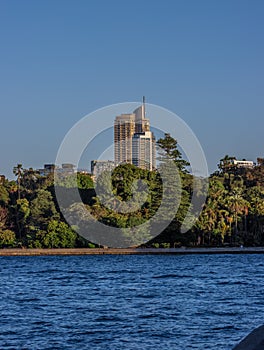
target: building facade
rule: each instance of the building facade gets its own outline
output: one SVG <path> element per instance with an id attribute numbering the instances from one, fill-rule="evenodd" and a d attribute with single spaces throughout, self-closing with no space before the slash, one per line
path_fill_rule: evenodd
<path id="1" fill-rule="evenodd" d="M 116 117 L 114 125 L 114 144 L 115 162 L 116 164 L 125 163 L 132 163 L 132 138 L 136 130 L 135 119 L 135 114 L 123 114 Z"/>
<path id="2" fill-rule="evenodd" d="M 114 161 L 106 160 L 108 161 L 100 160 L 92 160 L 91 163 L 91 171 L 93 179 L 96 181 L 97 178 L 105 171 L 112 171 L 115 167 L 115 163 Z"/>
<path id="3" fill-rule="evenodd" d="M 123 114 L 115 118 L 114 129 L 114 144 L 115 164 L 118 165 L 124 163 L 133 164 L 143 169 L 154 170 L 156 166 L 155 139 L 154 135 L 150 130 L 150 122 L 145 116 L 145 103 L 143 98 L 143 104 L 139 107 L 131 114 Z"/>
<path id="4" fill-rule="evenodd" d="M 151 131 L 148 131 L 140 133 L 136 133 L 133 135 L 132 142 L 132 164 L 140 168 L 145 169 L 152 171 L 156 168 L 155 145 L 155 138 L 152 132 Z"/>
<path id="5" fill-rule="evenodd" d="M 254 163 L 253 161 L 243 160 L 239 160 L 233 159 L 232 162 L 232 164 L 238 168 L 252 168 L 254 167 Z"/>
<path id="6" fill-rule="evenodd" d="M 238 160 L 234 157 L 229 157 L 231 158 L 220 160 L 219 168 L 223 170 L 234 169 L 240 169 L 247 168 L 249 169 L 254 168 L 255 164 L 253 161 L 245 160 L 246 159 L 240 160 Z"/>
<path id="7" fill-rule="evenodd" d="M 56 168 L 57 168 L 55 164 L 44 164 L 44 168 L 40 169 L 37 169 L 37 170 L 41 176 L 47 176 L 51 174 L 54 174 Z"/>

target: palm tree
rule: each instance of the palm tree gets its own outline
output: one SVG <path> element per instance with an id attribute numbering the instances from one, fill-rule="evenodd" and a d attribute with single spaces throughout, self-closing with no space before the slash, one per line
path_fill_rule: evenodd
<path id="1" fill-rule="evenodd" d="M 218 212 L 217 228 L 217 232 L 219 235 L 221 245 L 224 242 L 225 238 L 226 235 L 230 235 L 230 230 L 231 226 L 230 222 L 229 213 L 226 209 L 219 209 Z"/>
<path id="2" fill-rule="evenodd" d="M 261 228 L 260 219 L 263 218 L 264 214 L 264 191 L 261 187 L 257 186 L 251 188 L 247 191 L 246 196 L 247 199 L 250 204 L 249 209 L 249 214 L 251 218 L 252 216 L 252 222 L 253 224 L 251 228 L 255 237 L 257 241 L 261 241 Z"/>
<path id="3" fill-rule="evenodd" d="M 226 155 L 225 156 L 225 157 L 221 159 L 220 158 L 220 163 L 218 165 L 219 169 L 223 171 L 224 172 L 228 171 L 229 170 L 235 166 L 232 164 L 232 160 L 235 160 L 236 158 L 237 157 Z"/>
<path id="4" fill-rule="evenodd" d="M 198 238 L 198 245 L 202 244 L 203 246 L 205 243 L 205 234 L 207 235 L 209 245 L 211 242 L 211 235 L 213 231 L 214 233 L 215 226 L 217 222 L 217 202 L 209 198 L 199 218 L 199 219 L 195 225 L 198 229 L 200 232 Z"/>
<path id="5" fill-rule="evenodd" d="M 23 170 L 24 170 L 22 166 L 22 164 L 16 164 L 18 165 L 13 168 L 13 174 L 14 172 L 15 176 L 17 176 L 18 192 L 18 197 L 19 201 L 21 197 L 21 179 L 23 174 Z"/>
<path id="6" fill-rule="evenodd" d="M 236 242 L 238 231 L 238 223 L 239 215 L 242 214 L 246 214 L 248 210 L 249 204 L 243 197 L 243 190 L 240 188 L 236 187 L 232 190 L 231 195 L 228 196 L 227 201 L 227 205 L 229 208 L 234 218 L 235 226 L 234 239 L 235 244 Z"/>

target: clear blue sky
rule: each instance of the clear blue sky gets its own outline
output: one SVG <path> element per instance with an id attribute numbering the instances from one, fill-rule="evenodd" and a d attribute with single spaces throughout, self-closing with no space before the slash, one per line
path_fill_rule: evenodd
<path id="1" fill-rule="evenodd" d="M 35 0 L 0 0 L 0 113 L 1 119 L 0 156 L 0 172 L 10 177 L 14 164 L 21 163 L 26 167 L 41 167 L 43 163 L 54 162 L 58 148 L 65 134 L 75 122 L 93 110 L 114 103 L 141 100 L 142 95 L 146 95 L 147 102 L 159 105 L 175 112 L 189 124 L 201 142 L 207 158 L 210 171 L 215 170 L 218 160 L 226 154 L 254 160 L 259 156 L 264 157 L 264 63 L 264 0 L 207 0 L 135 1 Z"/>

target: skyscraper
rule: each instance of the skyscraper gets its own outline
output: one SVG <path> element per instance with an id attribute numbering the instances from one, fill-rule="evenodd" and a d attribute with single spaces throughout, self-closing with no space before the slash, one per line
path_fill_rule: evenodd
<path id="1" fill-rule="evenodd" d="M 150 124 L 145 115 L 145 100 L 143 97 L 143 104 L 139 107 L 131 114 L 123 114 L 115 118 L 114 129 L 114 143 L 115 161 L 116 165 L 123 163 L 129 163 L 148 170 L 154 170 L 156 166 L 155 147 L 155 138 L 153 134 L 150 130 Z"/>
<path id="2" fill-rule="evenodd" d="M 115 164 L 126 163 L 131 163 L 132 159 L 132 138 L 135 132 L 135 114 L 123 114 L 116 117 L 114 127 L 114 138 L 115 146 L 114 144 L 115 160 Z"/>
<path id="3" fill-rule="evenodd" d="M 155 145 L 155 138 L 152 132 L 150 131 L 146 131 L 141 133 L 136 133 L 133 135 L 132 142 L 132 164 L 133 164 L 138 167 L 144 169 L 153 170 L 156 168 Z"/>

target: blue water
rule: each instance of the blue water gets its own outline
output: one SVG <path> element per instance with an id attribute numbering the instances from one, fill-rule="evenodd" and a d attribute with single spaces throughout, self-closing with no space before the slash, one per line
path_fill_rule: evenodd
<path id="1" fill-rule="evenodd" d="M 232 349 L 235 344 L 252 329 L 264 323 L 264 255 L 217 255 L 169 256 L 106 256 L 4 257 L 0 258 L 1 283 L 0 294 L 1 325 L 0 340 L 0 349 L 111 349 L 115 350 L 156 349 L 160 350 L 187 349 Z"/>

